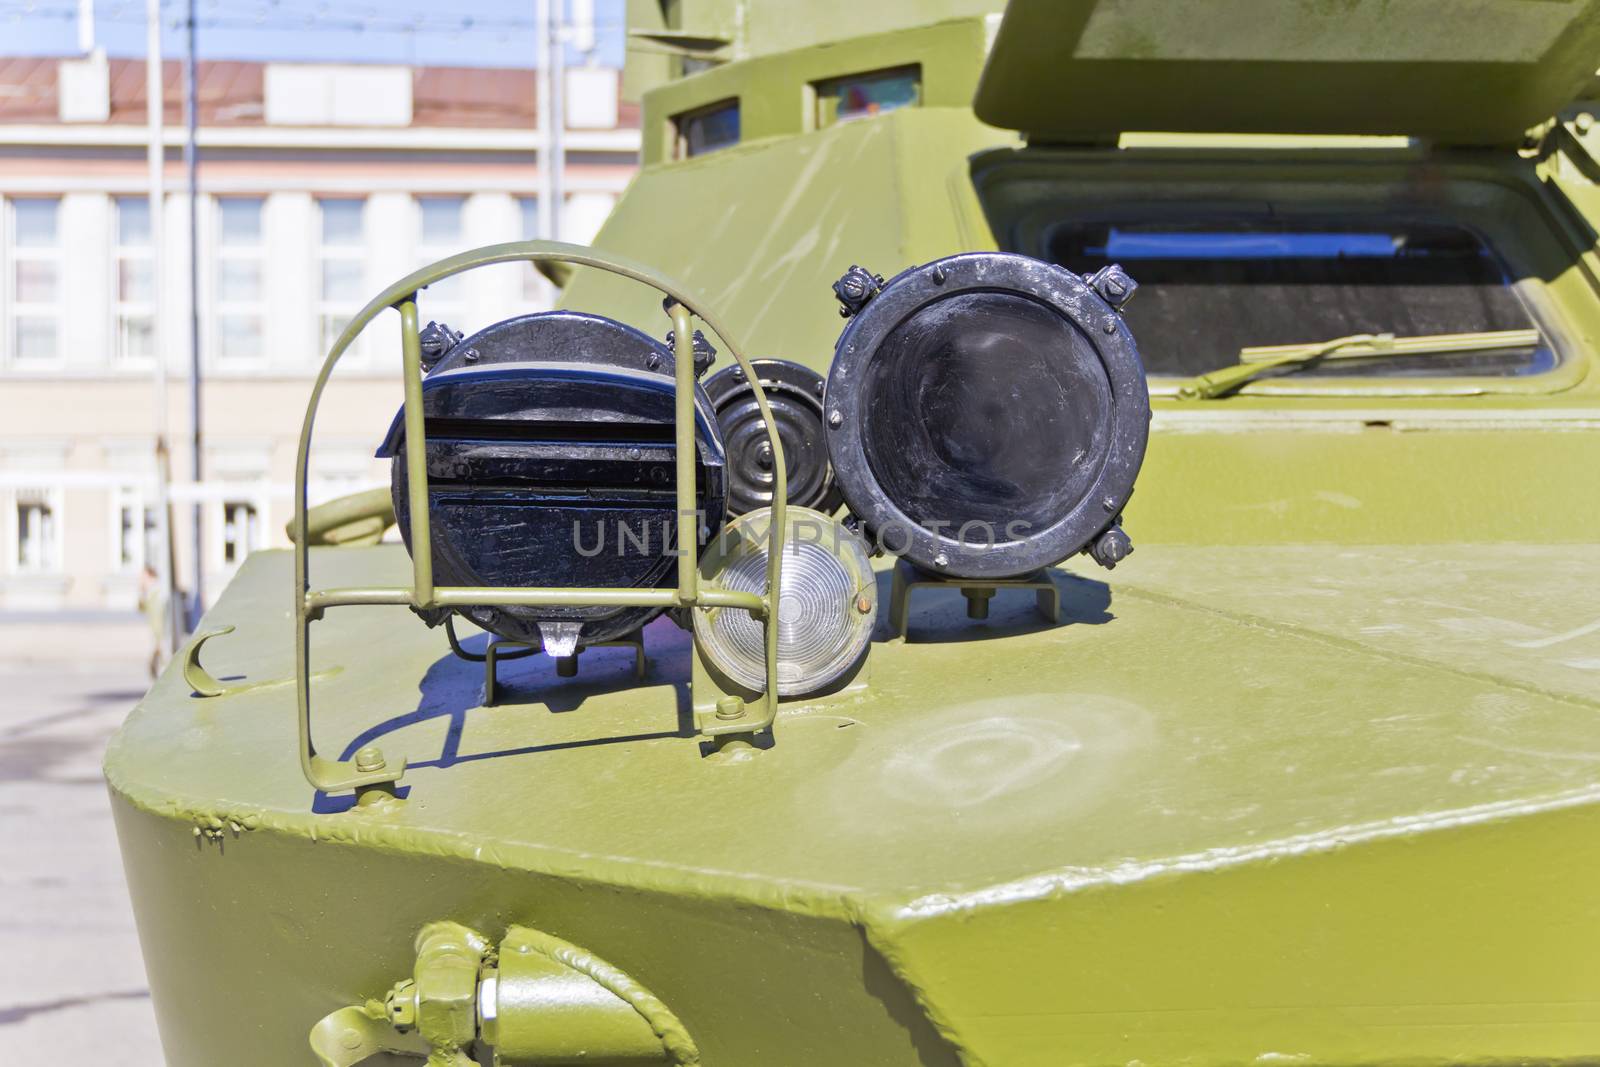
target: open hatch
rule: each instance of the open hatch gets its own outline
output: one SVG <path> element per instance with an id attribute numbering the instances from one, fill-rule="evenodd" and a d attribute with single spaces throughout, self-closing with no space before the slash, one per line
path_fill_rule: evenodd
<path id="1" fill-rule="evenodd" d="M 1593 0 L 1353 0 L 1337 3 L 1294 4 L 1276 0 L 1215 0 L 1174 4 L 1166 0 L 1011 0 L 981 77 L 974 104 L 978 117 L 991 124 L 1024 132 L 1032 143 L 1084 143 L 1131 131 L 1404 135 L 1448 144 L 1510 144 L 1575 97 L 1594 73 L 1600 53 L 1600 4 Z"/>
<path id="2" fill-rule="evenodd" d="M 1356 0 L 1335 4 L 1285 4 L 1278 0 L 1223 0 L 1175 5 L 1161 0 L 1012 0 L 996 34 L 973 104 L 980 119 L 1024 133 L 1027 148 L 983 154 L 972 162 L 975 187 L 1000 248 L 1044 259 L 1086 274 L 1120 263 L 1141 287 L 1125 312 L 1152 377 L 1187 378 L 1304 349 L 1335 352 L 1249 372 L 1249 391 L 1526 392 L 1559 388 L 1580 371 L 1543 287 L 1566 263 L 1534 201 L 1536 190 L 1510 173 L 1527 132 L 1574 99 L 1590 81 L 1600 53 L 1600 0 L 1441 2 L 1437 0 Z M 1342 343 L 1364 335 L 1401 341 L 1364 347 Z"/>

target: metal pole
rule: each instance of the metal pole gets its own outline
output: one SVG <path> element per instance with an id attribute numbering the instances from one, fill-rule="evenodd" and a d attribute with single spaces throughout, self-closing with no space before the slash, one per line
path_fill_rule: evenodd
<path id="1" fill-rule="evenodd" d="M 551 218 L 551 228 L 546 236 L 552 240 L 562 240 L 562 220 L 564 204 L 564 173 L 566 160 L 564 146 L 565 108 L 565 0 L 549 0 L 550 74 L 550 99 L 551 121 L 547 129 L 548 184 Z"/>
<path id="2" fill-rule="evenodd" d="M 77 25 L 78 33 L 78 46 L 80 53 L 87 56 L 93 53 L 95 36 L 93 0 L 79 0 Z"/>
<path id="3" fill-rule="evenodd" d="M 168 597 L 161 652 L 172 656 L 181 640 L 174 561 L 170 491 L 170 452 L 168 446 L 168 380 L 163 326 L 165 285 L 163 276 L 164 226 L 164 105 L 160 0 L 146 0 L 147 56 L 146 76 L 147 110 L 148 211 L 150 220 L 153 315 L 152 336 L 155 359 L 154 380 L 155 392 L 157 524 L 159 539 L 156 564 L 158 585 Z"/>
<path id="4" fill-rule="evenodd" d="M 196 0 L 187 0 L 187 46 L 184 66 L 186 134 L 184 149 L 188 199 L 189 339 L 190 358 L 189 397 L 191 432 L 190 475 L 197 490 L 203 479 L 202 374 L 200 341 L 198 208 L 197 97 L 197 23 Z M 204 583 L 204 503 L 197 494 L 192 509 L 193 584 L 192 588 L 193 622 L 197 623 L 205 608 Z"/>
<path id="5" fill-rule="evenodd" d="M 552 99 L 554 95 L 550 30 L 552 0 L 536 0 L 535 7 L 536 120 L 538 139 L 539 192 L 536 211 L 539 238 L 554 239 L 555 228 L 553 224 L 556 184 L 552 163 Z"/>
<path id="6" fill-rule="evenodd" d="M 417 305 L 414 296 L 400 303 L 404 405 L 404 418 L 406 433 L 406 472 L 409 500 L 409 512 L 413 550 L 413 604 L 420 609 L 434 606 L 435 592 L 432 565 L 432 543 L 428 505 L 425 422 L 420 368 L 421 358 Z"/>
<path id="7" fill-rule="evenodd" d="M 594 0 L 571 0 L 571 16 L 568 29 L 574 49 L 582 55 L 586 63 L 591 60 L 597 44 L 596 36 Z"/>
<path id="8" fill-rule="evenodd" d="M 674 331 L 675 415 L 675 475 L 677 518 L 678 589 L 680 604 L 690 606 L 695 605 L 698 592 L 699 515 L 696 505 L 695 387 L 693 349 L 693 322 L 689 310 L 681 304 L 674 304 L 670 310 Z"/>

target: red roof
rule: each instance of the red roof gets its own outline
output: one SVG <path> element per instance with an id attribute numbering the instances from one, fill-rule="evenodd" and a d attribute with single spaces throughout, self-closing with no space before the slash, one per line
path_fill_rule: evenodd
<path id="1" fill-rule="evenodd" d="M 536 123 L 536 76 L 533 70 L 516 68 L 413 67 L 413 127 L 532 128 Z M 255 126 L 264 125 L 264 63 L 236 61 L 200 61 L 197 92 L 201 126 Z M 0 123 L 57 123 L 57 57 L 0 57 Z M 146 119 L 146 64 L 140 59 L 109 59 L 111 123 L 142 124 Z M 177 60 L 163 62 L 165 121 L 173 125 L 182 122 L 182 69 Z M 620 103 L 619 127 L 638 128 L 640 118 L 637 104 Z"/>

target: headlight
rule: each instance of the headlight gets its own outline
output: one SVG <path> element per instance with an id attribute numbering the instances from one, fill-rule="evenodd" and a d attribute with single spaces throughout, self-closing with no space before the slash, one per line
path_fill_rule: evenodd
<path id="1" fill-rule="evenodd" d="M 777 358 L 752 361 L 777 426 L 786 462 L 788 502 L 830 514 L 841 504 L 828 461 L 823 422 L 824 377 L 802 364 Z M 764 422 L 755 403 L 753 390 L 741 367 L 731 365 L 706 379 L 703 386 L 715 409 L 727 454 L 729 514 L 738 515 L 772 504 L 773 471 L 771 451 Z"/>
<path id="2" fill-rule="evenodd" d="M 849 674 L 865 653 L 876 617 L 877 588 L 864 543 L 839 522 L 819 512 L 792 506 L 786 510 L 779 610 L 778 661 L 779 696 L 790 697 L 820 692 Z M 763 623 L 746 611 L 729 609 L 695 610 L 693 630 L 709 664 L 739 686 L 756 692 L 765 689 Z M 764 507 L 733 520 L 707 549 L 701 561 L 702 577 L 728 590 L 758 592 L 765 590 L 771 511 Z"/>
<path id="3" fill-rule="evenodd" d="M 424 337 L 436 342 L 432 365 L 423 383 L 434 573 L 439 584 L 452 586 L 667 587 L 675 582 L 674 409 L 672 350 L 633 328 L 600 316 L 556 311 L 503 321 L 463 340 L 431 327 Z M 461 609 L 463 614 L 485 630 L 565 658 L 586 645 L 630 634 L 661 611 L 656 608 L 498 606 Z M 708 535 L 723 523 L 726 494 L 721 436 L 705 392 L 696 386 L 697 504 Z M 407 546 L 411 544 L 403 421 L 397 415 L 379 456 L 393 456 L 392 483 L 396 515 Z"/>
<path id="4" fill-rule="evenodd" d="M 856 267 L 835 288 L 852 320 L 839 340 L 825 395 L 829 456 L 844 499 L 880 547 L 932 572 L 964 580 L 1026 575 L 1110 538 L 1122 552 L 1127 540 L 1116 527 L 1144 456 L 1150 410 L 1143 370 L 1135 345 L 1115 308 L 1132 293 L 1133 282 L 1119 271 L 1088 281 L 1062 268 L 1019 255 L 974 252 L 907 270 L 885 284 Z"/>

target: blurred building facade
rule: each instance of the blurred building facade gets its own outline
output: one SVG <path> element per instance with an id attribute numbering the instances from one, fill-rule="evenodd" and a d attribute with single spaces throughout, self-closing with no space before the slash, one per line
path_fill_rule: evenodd
<path id="1" fill-rule="evenodd" d="M 474 246 L 537 236 L 541 134 L 536 128 L 535 75 L 529 70 L 208 62 L 199 64 L 198 317 L 202 373 L 202 480 L 191 482 L 189 207 L 182 158 L 181 68 L 165 65 L 166 188 L 160 307 L 155 302 L 147 189 L 144 63 L 90 59 L 0 59 L 0 498 L 0 613 L 125 611 L 136 604 L 142 570 L 155 551 L 157 349 L 167 364 L 166 426 L 172 450 L 174 538 L 180 584 L 193 583 L 195 505 L 201 516 L 200 574 L 209 600 L 251 549 L 286 542 L 297 436 L 311 380 L 343 323 L 381 288 L 425 262 Z M 386 482 L 387 472 L 371 455 L 400 400 L 397 316 L 390 311 L 342 362 L 319 412 L 311 475 L 313 502 Z M 618 71 L 579 67 L 568 74 L 561 239 L 589 241 L 634 171 L 639 147 L 638 112 L 618 99 Z M 421 315 L 469 332 L 510 315 L 549 307 L 554 293 L 528 266 L 491 267 L 421 294 Z"/>

